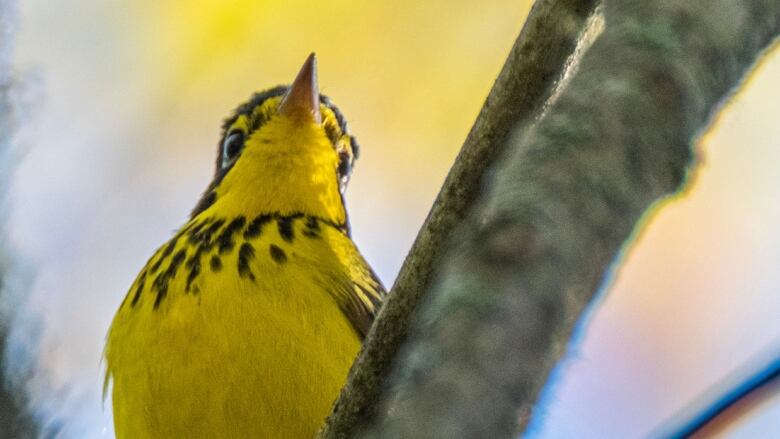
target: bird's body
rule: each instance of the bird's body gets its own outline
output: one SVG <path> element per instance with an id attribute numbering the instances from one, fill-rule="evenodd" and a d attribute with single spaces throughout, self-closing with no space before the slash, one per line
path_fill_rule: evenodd
<path id="1" fill-rule="evenodd" d="M 112 381 L 115 427 L 117 438 L 310 438 L 317 432 L 336 397 L 385 291 L 350 239 L 342 194 L 356 147 L 335 107 L 316 96 L 316 117 L 284 101 L 300 104 L 301 99 L 293 96 L 301 75 L 291 89 L 278 88 L 255 96 L 227 121 L 215 178 L 187 224 L 152 256 L 130 289 L 113 322 L 107 340 L 106 353 L 108 376 Z"/>

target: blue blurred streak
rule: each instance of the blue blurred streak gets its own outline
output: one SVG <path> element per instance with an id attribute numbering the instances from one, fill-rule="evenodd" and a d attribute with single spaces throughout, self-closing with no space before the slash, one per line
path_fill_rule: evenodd
<path id="1" fill-rule="evenodd" d="M 755 392 L 774 382 L 780 382 L 780 342 L 774 344 L 773 348 L 768 351 L 769 355 L 765 353 L 749 363 L 761 366 L 752 368 L 751 372 L 734 374 L 715 386 L 696 401 L 684 409 L 648 436 L 654 438 L 685 438 L 691 436 L 728 409 Z"/>

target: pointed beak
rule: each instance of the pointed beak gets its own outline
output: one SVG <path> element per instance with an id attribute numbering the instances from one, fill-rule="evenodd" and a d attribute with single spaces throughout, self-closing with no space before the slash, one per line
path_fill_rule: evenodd
<path id="1" fill-rule="evenodd" d="M 293 83 L 284 97 L 278 109 L 279 114 L 286 115 L 304 114 L 310 116 L 315 123 L 321 123 L 320 104 L 317 76 L 316 56 L 312 52 L 305 62 Z"/>

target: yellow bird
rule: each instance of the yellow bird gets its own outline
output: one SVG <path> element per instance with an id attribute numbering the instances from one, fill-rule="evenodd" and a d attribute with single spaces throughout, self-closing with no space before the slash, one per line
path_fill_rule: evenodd
<path id="1" fill-rule="evenodd" d="M 169 438 L 312 438 L 323 424 L 386 292 L 352 241 L 343 196 L 359 148 L 340 111 L 318 90 L 315 54 L 310 55 L 291 87 L 280 86 L 254 95 L 225 121 L 214 178 L 191 214 L 190 220 L 150 258 L 135 280 L 113 320 L 106 342 L 107 385 L 111 383 L 115 431 L 118 439 Z"/>

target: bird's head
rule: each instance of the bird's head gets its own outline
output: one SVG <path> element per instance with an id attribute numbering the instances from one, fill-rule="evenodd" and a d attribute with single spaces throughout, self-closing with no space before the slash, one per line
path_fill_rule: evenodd
<path id="1" fill-rule="evenodd" d="M 192 216 L 215 214 L 221 216 L 273 213 L 284 215 L 297 213 L 316 216 L 347 227 L 347 219 L 343 198 L 353 163 L 358 153 L 358 145 L 348 131 L 344 117 L 328 98 L 319 94 L 315 54 L 310 54 L 291 86 L 279 86 L 254 95 L 249 101 L 239 106 L 225 122 L 217 156 L 215 177 L 192 212 Z"/>

